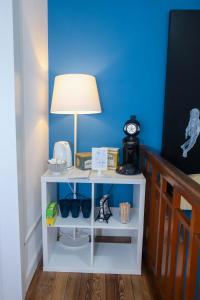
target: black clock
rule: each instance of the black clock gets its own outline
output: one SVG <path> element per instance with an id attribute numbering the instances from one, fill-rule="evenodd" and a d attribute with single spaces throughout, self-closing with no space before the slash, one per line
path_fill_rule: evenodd
<path id="1" fill-rule="evenodd" d="M 116 171 L 120 174 L 127 175 L 134 175 L 140 173 L 140 169 L 139 162 L 140 161 L 139 156 L 139 140 L 137 136 L 139 134 L 140 130 L 140 123 L 137 121 L 136 116 L 131 116 L 129 120 L 125 123 L 123 128 L 124 132 L 127 136 L 123 138 L 123 164 L 119 165 Z"/>
<path id="2" fill-rule="evenodd" d="M 129 136 L 137 136 L 139 134 L 140 130 L 140 125 L 138 121 L 136 120 L 136 116 L 131 116 L 131 118 L 125 123 L 124 128 L 124 133 Z"/>

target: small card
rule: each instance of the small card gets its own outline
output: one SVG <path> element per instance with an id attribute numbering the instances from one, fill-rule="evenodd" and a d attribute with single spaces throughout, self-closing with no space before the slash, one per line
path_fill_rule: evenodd
<path id="1" fill-rule="evenodd" d="M 100 148 L 92 148 L 92 170 L 103 171 L 103 170 L 107 170 L 108 153 L 107 148 L 102 147 Z"/>

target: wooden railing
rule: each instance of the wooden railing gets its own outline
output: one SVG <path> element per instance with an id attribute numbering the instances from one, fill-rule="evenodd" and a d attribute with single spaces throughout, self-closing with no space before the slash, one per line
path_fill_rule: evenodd
<path id="1" fill-rule="evenodd" d="M 199 255 L 200 245 L 200 185 L 150 149 L 144 146 L 141 147 L 142 169 L 147 181 L 146 192 L 144 238 L 144 260 L 153 278 L 161 299 L 170 300 L 187 300 L 200 299 L 200 287 L 199 289 L 200 275 L 199 271 L 200 263 Z M 180 209 L 181 197 L 183 197 L 189 202 L 192 207 L 192 211 L 187 214 Z"/>

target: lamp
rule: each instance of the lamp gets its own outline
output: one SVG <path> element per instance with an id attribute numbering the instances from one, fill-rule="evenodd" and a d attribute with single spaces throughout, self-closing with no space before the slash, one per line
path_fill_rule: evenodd
<path id="1" fill-rule="evenodd" d="M 63 74 L 55 77 L 54 87 L 51 108 L 51 113 L 60 114 L 74 114 L 74 165 L 75 163 L 75 154 L 77 151 L 77 114 L 92 114 L 101 112 L 101 108 L 100 104 L 98 91 L 95 77 L 90 75 L 84 74 Z"/>
<path id="2" fill-rule="evenodd" d="M 83 74 L 63 74 L 55 77 L 54 87 L 51 108 L 51 113 L 60 114 L 74 114 L 74 166 L 75 164 L 75 155 L 77 151 L 77 114 L 89 114 L 100 113 L 101 109 L 97 87 L 96 80 L 94 76 Z M 78 234 L 76 227 L 73 234 L 73 238 L 69 237 L 67 241 L 70 246 L 76 246 L 78 243 L 79 237 L 82 241 L 82 243 L 85 243 L 84 235 Z M 74 196 L 76 199 L 76 183 L 74 183 Z"/>

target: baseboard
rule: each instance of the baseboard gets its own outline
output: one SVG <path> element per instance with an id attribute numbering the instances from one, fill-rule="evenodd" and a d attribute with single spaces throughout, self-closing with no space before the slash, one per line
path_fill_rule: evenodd
<path id="1" fill-rule="evenodd" d="M 30 264 L 25 276 L 25 295 L 28 289 L 35 272 L 41 260 L 42 256 L 42 242 L 40 246 L 33 257 L 31 264 Z"/>

